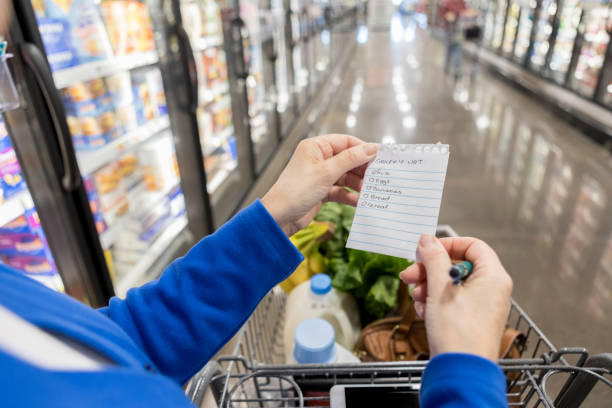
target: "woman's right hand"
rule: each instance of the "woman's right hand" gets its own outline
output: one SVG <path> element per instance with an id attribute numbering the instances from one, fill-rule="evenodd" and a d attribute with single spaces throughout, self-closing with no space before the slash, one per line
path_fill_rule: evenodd
<path id="1" fill-rule="evenodd" d="M 430 348 L 431 357 L 443 353 L 458 352 L 478 355 L 496 362 L 499 358 L 501 339 L 507 320 L 511 304 L 510 297 L 513 285 L 512 280 L 501 264 L 495 252 L 484 242 L 474 238 L 463 237 L 438 239 L 430 235 L 423 235 L 419 242 L 418 251 L 421 261 L 412 265 L 400 274 L 400 278 L 406 283 L 417 284 L 412 294 L 417 312 L 425 320 Z M 473 263 L 474 270 L 467 280 L 459 285 L 453 285 L 448 273 L 451 266 L 451 260 L 467 260 Z"/>

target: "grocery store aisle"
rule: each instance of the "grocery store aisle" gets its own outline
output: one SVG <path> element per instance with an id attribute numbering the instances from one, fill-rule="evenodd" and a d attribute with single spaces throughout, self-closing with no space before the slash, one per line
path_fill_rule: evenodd
<path id="1" fill-rule="evenodd" d="M 611 351 L 609 317 L 612 311 L 612 160 L 609 153 L 553 114 L 550 109 L 482 69 L 457 81 L 443 75 L 444 46 L 412 21 L 395 17 L 388 32 L 360 29 L 358 36 L 359 46 L 347 69 L 335 98 L 321 119 L 316 133 L 345 132 L 370 141 L 406 143 L 428 143 L 440 141 L 451 145 L 451 156 L 439 224 L 450 224 L 458 233 L 483 238 L 495 248 L 515 282 L 514 297 L 557 346 L 585 346 L 593 353 Z M 472 66 L 464 62 L 467 73 Z"/>

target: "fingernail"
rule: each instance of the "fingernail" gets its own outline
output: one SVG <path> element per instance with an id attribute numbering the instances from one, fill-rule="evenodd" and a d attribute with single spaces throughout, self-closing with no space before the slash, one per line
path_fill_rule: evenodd
<path id="1" fill-rule="evenodd" d="M 435 238 L 433 235 L 427 234 L 423 234 L 420 239 L 419 244 L 420 246 L 425 247 L 435 244 Z"/>
<path id="2" fill-rule="evenodd" d="M 364 145 L 363 144 L 363 149 L 366 155 L 370 156 L 376 154 L 378 149 L 376 145 L 377 144 L 368 143 Z"/>

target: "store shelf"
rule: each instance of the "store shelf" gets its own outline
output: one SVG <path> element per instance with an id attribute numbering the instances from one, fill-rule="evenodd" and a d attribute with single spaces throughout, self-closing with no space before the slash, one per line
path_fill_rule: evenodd
<path id="1" fill-rule="evenodd" d="M 30 194 L 28 190 L 24 190 L 12 196 L 3 203 L 0 207 L 0 226 L 3 226 L 12 221 L 16 218 L 23 214 L 25 209 L 23 202 L 25 199 L 29 199 Z"/>
<path id="2" fill-rule="evenodd" d="M 127 133 L 110 143 L 98 149 L 89 151 L 81 151 L 77 152 L 77 160 L 82 174 L 89 174 L 96 170 L 105 164 L 117 159 L 119 155 L 127 151 L 137 145 L 149 139 L 158 133 L 169 127 L 169 118 L 165 116 L 150 121 L 134 130 Z"/>
<path id="3" fill-rule="evenodd" d="M 175 220 L 170 224 L 166 228 L 142 256 L 140 261 L 124 276 L 119 279 L 116 285 L 116 292 L 120 297 L 124 297 L 128 289 L 139 283 L 147 274 L 149 270 L 163 254 L 165 254 L 170 246 L 177 243 L 177 239 L 187 226 L 188 223 L 186 215 L 182 215 Z"/>
<path id="4" fill-rule="evenodd" d="M 205 105 L 210 103 L 216 100 L 220 96 L 229 92 L 229 84 L 226 80 L 224 82 L 216 85 L 209 89 L 205 90 L 202 94 L 202 103 Z"/>
<path id="5" fill-rule="evenodd" d="M 155 64 L 159 61 L 156 51 L 150 51 L 148 52 L 136 53 L 83 64 L 58 71 L 53 74 L 56 87 L 61 89 L 79 82 L 86 81 L 107 76 L 145 66 Z"/>
<path id="6" fill-rule="evenodd" d="M 218 171 L 207 184 L 209 195 L 213 195 L 215 192 L 228 177 L 237 167 L 237 161 L 233 160 L 230 164 L 223 168 Z"/>
<path id="7" fill-rule="evenodd" d="M 204 151 L 205 157 L 210 155 L 221 146 L 222 146 L 223 142 L 230 138 L 234 133 L 234 126 L 232 125 L 227 127 L 219 132 L 215 133 L 210 137 L 206 139 L 205 144 Z"/>
<path id="8" fill-rule="evenodd" d="M 194 48 L 201 51 L 205 50 L 208 48 L 221 46 L 223 43 L 223 39 L 221 35 L 215 35 L 213 36 L 201 37 L 194 42 Z"/>

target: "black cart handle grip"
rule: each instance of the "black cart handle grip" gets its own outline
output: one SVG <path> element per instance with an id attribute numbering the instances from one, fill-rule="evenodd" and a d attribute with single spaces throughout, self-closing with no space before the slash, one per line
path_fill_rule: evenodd
<path id="1" fill-rule="evenodd" d="M 53 125 L 54 134 L 58 145 L 61 157 L 63 172 L 60 178 L 61 184 L 66 192 L 72 192 L 80 185 L 81 181 L 80 175 L 73 148 L 71 137 L 62 107 L 63 105 L 55 86 L 50 70 L 46 62 L 45 57 L 38 47 L 31 43 L 24 43 L 19 46 L 18 50 L 25 64 L 32 72 L 43 97 Z"/>

